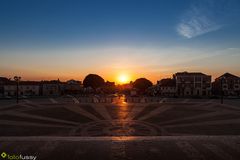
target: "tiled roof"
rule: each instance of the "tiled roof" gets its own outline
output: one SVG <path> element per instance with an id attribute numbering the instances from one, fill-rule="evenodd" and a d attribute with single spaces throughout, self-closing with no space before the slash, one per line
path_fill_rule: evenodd
<path id="1" fill-rule="evenodd" d="M 200 72 L 178 72 L 174 75 L 178 76 L 182 76 L 186 75 L 187 77 L 187 75 L 200 76 L 207 76 L 207 75 Z"/>
<path id="2" fill-rule="evenodd" d="M 228 78 L 236 78 L 234 79 L 238 78 L 239 80 L 240 77 L 237 76 L 229 73 L 226 73 L 217 78 L 215 79 L 219 79 L 223 77 Z"/>

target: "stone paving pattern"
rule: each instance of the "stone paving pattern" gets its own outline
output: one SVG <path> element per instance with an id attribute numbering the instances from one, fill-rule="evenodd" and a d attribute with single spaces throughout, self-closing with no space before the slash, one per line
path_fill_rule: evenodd
<path id="1" fill-rule="evenodd" d="M 240 136 L 240 105 L 239 101 L 229 103 L 221 104 L 216 100 L 164 99 L 157 102 L 145 103 L 133 103 L 129 101 L 127 103 L 120 99 L 111 103 L 95 103 L 89 98 L 84 99 L 70 96 L 55 98 L 33 99 L 22 100 L 18 105 L 11 101 L 0 101 L 0 151 L 20 153 L 28 152 L 30 154 L 38 155 L 38 159 L 70 159 L 89 159 L 194 159 L 240 159 Z M 136 102 L 143 102 L 135 99 Z"/>

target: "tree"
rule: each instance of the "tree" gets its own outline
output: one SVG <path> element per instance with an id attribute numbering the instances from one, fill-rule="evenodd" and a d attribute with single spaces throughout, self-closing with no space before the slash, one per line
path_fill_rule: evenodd
<path id="1" fill-rule="evenodd" d="M 133 82 L 133 87 L 137 89 L 141 92 L 145 92 L 147 88 L 151 87 L 153 85 L 152 82 L 145 78 L 140 78 L 134 81 L 136 82 Z"/>
<path id="2" fill-rule="evenodd" d="M 102 86 L 104 86 L 105 83 L 104 80 L 101 76 L 94 74 L 91 74 L 87 75 L 83 81 L 84 88 L 85 87 L 91 87 L 96 90 L 98 88 Z"/>

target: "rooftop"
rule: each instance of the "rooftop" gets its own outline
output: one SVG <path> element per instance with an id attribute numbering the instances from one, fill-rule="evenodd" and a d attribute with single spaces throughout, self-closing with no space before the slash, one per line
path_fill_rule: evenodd
<path id="1" fill-rule="evenodd" d="M 197 76 L 209 76 L 200 72 L 188 72 L 184 71 L 186 72 L 178 72 L 174 74 L 177 76 L 182 76 L 186 75 L 186 76 L 190 75 Z"/>

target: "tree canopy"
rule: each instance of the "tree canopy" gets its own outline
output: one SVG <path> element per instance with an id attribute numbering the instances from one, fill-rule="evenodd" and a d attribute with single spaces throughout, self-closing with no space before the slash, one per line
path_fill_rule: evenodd
<path id="1" fill-rule="evenodd" d="M 96 89 L 102 86 L 104 86 L 105 82 L 103 78 L 100 76 L 96 74 L 91 74 L 87 75 L 83 81 L 83 82 L 84 87 L 93 87 L 91 88 Z"/>
<path id="2" fill-rule="evenodd" d="M 151 87 L 153 85 L 151 81 L 145 78 L 140 78 L 134 81 L 136 82 L 133 82 L 133 87 L 137 89 L 142 92 L 145 92 L 147 88 Z"/>

